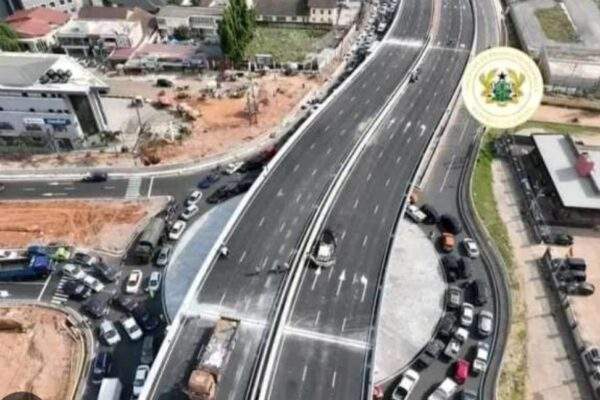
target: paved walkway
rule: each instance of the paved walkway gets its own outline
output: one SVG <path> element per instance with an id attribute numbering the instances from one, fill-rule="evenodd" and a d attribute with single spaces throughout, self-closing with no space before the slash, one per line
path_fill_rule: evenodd
<path id="1" fill-rule="evenodd" d="M 213 208 L 203 215 L 188 228 L 177 244 L 170 263 L 167 268 L 164 281 L 164 301 L 166 308 L 166 312 L 170 319 L 174 318 L 188 290 L 204 260 L 239 203 L 243 196 L 239 196 Z"/>
<path id="2" fill-rule="evenodd" d="M 391 251 L 381 307 L 375 356 L 374 382 L 380 382 L 397 375 L 417 354 L 430 340 L 443 311 L 443 299 L 446 286 L 437 252 L 433 243 L 419 225 L 404 220 L 399 223 L 396 236 Z"/>

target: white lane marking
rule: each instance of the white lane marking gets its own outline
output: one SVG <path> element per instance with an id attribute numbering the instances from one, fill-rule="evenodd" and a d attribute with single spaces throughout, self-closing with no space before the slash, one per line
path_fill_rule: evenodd
<path id="1" fill-rule="evenodd" d="M 401 158 L 401 156 L 398 156 L 396 159 L 396 164 L 398 164 L 400 162 Z"/>
<path id="2" fill-rule="evenodd" d="M 323 342 L 335 344 L 350 347 L 361 349 L 368 349 L 372 346 L 367 342 L 335 335 L 326 334 L 322 333 L 294 327 L 286 326 L 283 331 L 287 334 L 318 340 Z"/>
<path id="3" fill-rule="evenodd" d="M 388 178 L 385 183 L 385 187 L 387 187 L 388 186 L 390 182 L 390 178 Z"/>
<path id="4" fill-rule="evenodd" d="M 314 169 L 311 174 L 311 176 L 315 176 L 317 172 L 317 169 Z"/>
<path id="5" fill-rule="evenodd" d="M 370 172 L 367 176 L 366 180 L 367 182 L 370 181 L 370 180 L 372 176 L 372 175 Z"/>
<path id="6" fill-rule="evenodd" d="M 299 166 L 299 164 L 296 164 L 293 169 L 293 172 L 296 172 L 298 170 Z"/>
<path id="7" fill-rule="evenodd" d="M 30 192 L 38 190 L 35 188 L 22 188 L 22 191 L 30 191 Z"/>
<path id="8" fill-rule="evenodd" d="M 265 219 L 264 215 L 260 220 L 258 225 L 260 228 L 263 224 L 265 220 Z"/>
<path id="9" fill-rule="evenodd" d="M 335 386 L 337 371 L 334 371 L 332 376 L 331 387 L 334 388 Z"/>
<path id="10" fill-rule="evenodd" d="M 280 226 L 279 232 L 282 233 L 285 228 L 286 224 L 285 220 Z"/>
<path id="11" fill-rule="evenodd" d="M 368 280 L 363 274 L 360 279 L 361 284 L 363 285 L 363 289 L 361 297 L 361 303 L 364 302 Z"/>
<path id="12" fill-rule="evenodd" d="M 373 212 L 374 215 L 377 214 L 377 213 L 379 209 L 379 205 L 376 205 Z"/>
<path id="13" fill-rule="evenodd" d="M 342 333 L 345 329 L 345 327 L 347 320 L 347 319 L 345 316 L 343 319 L 341 330 Z"/>
<path id="14" fill-rule="evenodd" d="M 406 133 L 408 129 L 409 129 L 412 124 L 412 123 L 410 120 L 405 126 L 404 130 L 403 128 L 403 133 Z"/>
<path id="15" fill-rule="evenodd" d="M 113 190 L 117 187 L 115 186 L 103 186 L 103 189 L 108 190 Z"/>
<path id="16" fill-rule="evenodd" d="M 302 376 L 301 380 L 304 382 L 306 378 L 307 372 L 307 365 L 304 365 Z"/>
<path id="17" fill-rule="evenodd" d="M 282 189 L 279 189 L 279 190 L 276 195 L 277 197 L 281 197 L 283 196 L 283 192 Z"/>
<path id="18" fill-rule="evenodd" d="M 442 192 L 446 184 L 446 182 L 450 172 L 451 172 L 453 164 L 455 160 L 456 154 L 453 154 L 452 157 L 445 174 L 441 185 L 439 191 Z"/>
<path id="19" fill-rule="evenodd" d="M 47 193 L 43 193 L 42 196 L 47 197 L 54 197 L 67 196 L 67 193 L 65 192 L 58 192 L 54 193 L 50 192 L 45 192 Z"/>
<path id="20" fill-rule="evenodd" d="M 225 299 L 227 291 L 225 291 L 221 297 L 219 304 L 219 306 L 223 306 L 222 305 Z"/>
<path id="21" fill-rule="evenodd" d="M 37 301 L 41 301 L 42 296 L 43 296 L 46 289 L 49 283 L 52 276 L 53 275 L 49 275 L 46 280 L 41 290 L 37 299 Z"/>
<path id="22" fill-rule="evenodd" d="M 156 178 L 152 177 L 151 177 L 148 190 L 147 196 L 148 198 L 152 196 L 151 195 L 153 187 L 154 179 Z"/>
<path id="23" fill-rule="evenodd" d="M 356 209 L 359 203 L 359 199 L 357 198 L 354 203 L 353 208 Z"/>
<path id="24" fill-rule="evenodd" d="M 362 247 L 365 247 L 367 243 L 368 239 L 368 235 L 365 235 L 362 243 Z"/>
<path id="25" fill-rule="evenodd" d="M 302 193 L 299 193 L 296 198 L 295 202 L 298 203 L 299 203 L 301 198 L 302 198 Z"/>
<path id="26" fill-rule="evenodd" d="M 419 135 L 419 137 L 422 137 L 426 129 L 426 125 L 424 124 L 422 124 L 421 127 L 421 131 Z"/>
<path id="27" fill-rule="evenodd" d="M 313 291 L 314 290 L 318 279 L 321 273 L 321 268 L 319 267 L 315 270 L 313 283 L 312 283 L 311 287 L 311 291 Z"/>
<path id="28" fill-rule="evenodd" d="M 244 249 L 244 251 L 239 259 L 239 260 L 240 265 L 243 261 L 245 257 L 247 252 Z"/>
<path id="29" fill-rule="evenodd" d="M 345 269 L 344 269 L 339 276 L 338 280 L 338 284 L 336 292 L 336 297 L 340 295 L 339 294 L 341 289 L 341 287 L 346 278 L 345 271 Z"/>
<path id="30" fill-rule="evenodd" d="M 321 312 L 320 309 L 317 313 L 313 326 L 314 324 L 315 326 L 319 324 L 318 323 L 320 316 Z"/>
<path id="31" fill-rule="evenodd" d="M 142 182 L 142 178 L 137 176 L 134 176 L 128 180 L 128 183 L 125 195 L 125 199 L 134 199 L 138 198 L 140 194 L 139 192 Z"/>

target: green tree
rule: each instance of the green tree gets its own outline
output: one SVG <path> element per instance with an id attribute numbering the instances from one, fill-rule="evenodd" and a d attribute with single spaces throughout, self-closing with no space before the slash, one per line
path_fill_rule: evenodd
<path id="1" fill-rule="evenodd" d="M 19 43 L 17 34 L 13 31 L 11 27 L 5 23 L 0 23 L 0 49 L 4 51 L 21 51 L 21 47 Z"/>
<path id="2" fill-rule="evenodd" d="M 249 8 L 245 0 L 230 0 L 228 5 L 224 11 L 222 20 L 218 30 L 221 42 L 221 46 L 224 53 L 237 64 L 243 60 L 246 48 L 252 39 L 255 27 L 255 12 L 253 8 Z"/>
<path id="3" fill-rule="evenodd" d="M 173 36 L 176 40 L 180 41 L 184 41 L 190 39 L 190 29 L 186 26 L 182 25 L 175 28 L 173 32 Z"/>

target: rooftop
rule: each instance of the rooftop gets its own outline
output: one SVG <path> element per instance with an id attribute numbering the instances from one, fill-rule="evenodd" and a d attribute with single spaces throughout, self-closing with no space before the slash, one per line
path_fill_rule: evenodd
<path id="1" fill-rule="evenodd" d="M 565 207 L 591 209 L 600 209 L 600 193 L 598 189 L 600 185 L 600 178 L 598 168 L 600 160 L 600 146 L 586 146 L 572 141 L 567 135 L 533 135 L 533 139 L 562 202 Z M 578 157 L 583 152 L 588 153 L 589 158 L 595 162 L 596 166 L 590 177 L 583 177 L 579 175 L 575 167 Z"/>
<path id="2" fill-rule="evenodd" d="M 127 7 L 108 7 L 88 6 L 84 6 L 79 10 L 78 15 L 78 19 L 126 19 L 131 9 Z"/>
<path id="3" fill-rule="evenodd" d="M 295 16 L 306 15 L 308 14 L 308 9 L 306 0 L 255 0 L 254 2 L 256 10 L 259 15 Z"/>
<path id="4" fill-rule="evenodd" d="M 138 21 L 131 21 L 116 19 L 110 19 L 100 20 L 93 19 L 89 20 L 72 20 L 59 29 L 58 36 L 69 36 L 73 35 L 82 36 L 94 35 L 103 36 L 110 36 L 116 34 L 127 34 L 133 31 L 140 22 Z"/>
<path id="5" fill-rule="evenodd" d="M 65 55 L 42 53 L 22 53 L 0 52 L 0 89 L 19 90 L 19 89 L 38 90 L 47 90 L 80 91 L 82 87 L 92 87 L 108 89 L 106 84 L 80 65 L 73 59 Z M 41 84 L 39 80 L 49 69 L 70 71 L 72 75 L 67 83 L 53 83 Z"/>
<path id="6" fill-rule="evenodd" d="M 192 7 L 176 6 L 170 5 L 160 8 L 157 17 L 170 18 L 187 18 L 191 16 L 198 15 L 220 15 L 225 7 L 225 3 L 208 2 L 207 0 L 206 4 L 208 5 L 201 7 Z"/>
<path id="7" fill-rule="evenodd" d="M 308 0 L 308 6 L 311 8 L 317 8 L 332 9 L 337 7 L 338 5 L 338 0 Z"/>
<path id="8" fill-rule="evenodd" d="M 26 10 L 18 10 L 12 15 L 6 18 L 5 21 L 17 34 L 20 38 L 30 38 L 44 36 L 56 28 L 68 22 L 70 18 L 68 14 L 52 9 L 38 7 Z"/>

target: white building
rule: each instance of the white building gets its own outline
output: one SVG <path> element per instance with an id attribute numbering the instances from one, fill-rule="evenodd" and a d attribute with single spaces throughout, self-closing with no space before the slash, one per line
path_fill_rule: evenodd
<path id="1" fill-rule="evenodd" d="M 68 56 L 52 54 L 36 54 L 0 52 L 0 149 L 4 152 L 25 147 L 45 151 L 69 150 L 84 147 L 86 136 L 108 130 L 107 122 L 100 98 L 100 93 L 108 90 L 108 86 Z"/>
<path id="2" fill-rule="evenodd" d="M 38 7 L 53 9 L 71 14 L 72 15 L 76 14 L 83 5 L 82 0 L 6 0 L 10 9 L 14 12 L 18 10 L 26 10 Z"/>
<path id="3" fill-rule="evenodd" d="M 198 38 L 208 43 L 219 43 L 218 28 L 218 23 L 222 19 L 222 15 L 227 3 L 226 1 L 212 1 L 206 3 L 206 6 L 196 7 L 170 6 L 161 7 L 156 17 L 158 28 L 163 36 L 169 36 L 173 34 L 175 29 L 179 27 L 187 27 L 190 31 L 191 36 Z"/>
<path id="4" fill-rule="evenodd" d="M 600 92 L 600 47 L 594 49 L 590 48 L 576 48 L 565 46 L 547 46 L 542 49 L 540 56 L 540 67 L 547 89 L 554 92 L 561 92 L 573 94 L 583 94 L 596 92 Z"/>
<path id="5" fill-rule="evenodd" d="M 116 48 L 129 48 L 136 47 L 142 40 L 144 36 L 142 24 L 140 21 L 132 21 L 111 19 L 101 20 L 72 20 L 58 30 L 56 36 L 59 45 L 65 50 L 67 54 L 76 57 L 88 57 L 94 45 L 102 42 L 107 55 Z"/>

